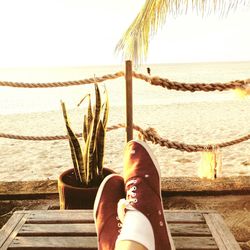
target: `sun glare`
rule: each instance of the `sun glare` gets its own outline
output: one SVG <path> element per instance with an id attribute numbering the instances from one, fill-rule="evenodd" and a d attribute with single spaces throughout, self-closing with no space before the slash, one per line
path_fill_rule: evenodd
<path id="1" fill-rule="evenodd" d="M 7 1 L 0 1 L 0 22 L 1 32 L 0 51 L 1 56 L 0 67 L 30 67 L 73 66 L 109 64 L 120 64 L 123 60 L 114 53 L 116 44 L 136 15 L 144 2 L 143 0 L 138 1 L 128 0 L 84 1 L 74 0 L 54 1 L 11 0 Z M 249 16 L 249 9 L 233 13 L 223 20 L 217 17 L 208 17 L 201 19 L 193 15 L 186 15 L 176 18 L 168 18 L 165 26 L 159 32 L 158 36 L 151 41 L 149 50 L 148 63 L 155 63 L 207 61 L 250 60 L 250 36 L 248 30 Z"/>

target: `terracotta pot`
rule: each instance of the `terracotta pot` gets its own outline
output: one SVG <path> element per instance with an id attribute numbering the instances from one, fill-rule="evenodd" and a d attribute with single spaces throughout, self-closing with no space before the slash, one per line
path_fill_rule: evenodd
<path id="1" fill-rule="evenodd" d="M 93 209 L 94 202 L 98 188 L 98 187 L 85 188 L 77 186 L 75 178 L 74 170 L 73 168 L 63 172 L 59 177 L 58 180 L 59 202 L 60 200 L 60 209 Z M 103 169 L 104 176 L 106 176 L 110 174 L 115 173 L 113 170 L 106 168 Z"/>

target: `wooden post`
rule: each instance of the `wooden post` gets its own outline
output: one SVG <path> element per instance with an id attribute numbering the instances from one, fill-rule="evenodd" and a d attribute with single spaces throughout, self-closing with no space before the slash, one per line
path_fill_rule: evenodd
<path id="1" fill-rule="evenodd" d="M 133 139 L 133 105 L 132 80 L 132 62 L 130 61 L 126 61 L 125 77 L 126 81 L 126 138 L 127 142 Z"/>

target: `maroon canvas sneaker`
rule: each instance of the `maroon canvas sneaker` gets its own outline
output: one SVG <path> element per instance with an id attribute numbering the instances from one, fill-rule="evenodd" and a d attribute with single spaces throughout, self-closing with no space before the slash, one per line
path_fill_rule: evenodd
<path id="1" fill-rule="evenodd" d="M 117 215 L 117 204 L 119 200 L 126 197 L 124 185 L 124 179 L 119 175 L 115 174 L 111 174 L 106 177 L 102 182 L 98 190 L 95 201 L 94 206 L 93 212 L 98 241 L 98 250 L 114 250 L 116 241 L 121 229 L 121 223 Z"/>
<path id="2" fill-rule="evenodd" d="M 171 237 L 167 228 L 164 217 L 161 193 L 160 168 L 158 163 L 150 148 L 145 142 L 132 140 L 126 145 L 124 157 L 124 178 L 127 196 L 126 198 L 131 206 L 145 215 L 151 224 L 154 234 L 155 246 L 155 250 L 169 250 L 174 248 L 172 244 L 170 244 Z"/>

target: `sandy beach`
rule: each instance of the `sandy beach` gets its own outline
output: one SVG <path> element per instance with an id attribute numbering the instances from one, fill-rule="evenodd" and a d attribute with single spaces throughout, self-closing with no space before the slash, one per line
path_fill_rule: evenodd
<path id="1" fill-rule="evenodd" d="M 233 101 L 215 102 L 204 102 L 183 104 L 159 105 L 138 105 L 134 107 L 134 123 L 139 125 L 144 129 L 151 127 L 155 128 L 161 136 L 170 140 L 192 144 L 200 144 L 204 145 L 224 142 L 234 140 L 250 133 L 249 127 L 250 115 L 249 109 L 250 105 L 249 99 L 238 99 Z M 57 179 L 58 175 L 64 170 L 72 166 L 68 142 L 67 140 L 43 142 L 14 140 L 1 138 L 0 143 L 1 148 L 0 155 L 0 181 L 19 181 Z M 10 115 L 1 115 L 1 132 L 10 134 L 42 136 L 51 135 L 66 135 L 62 114 L 59 110 L 50 112 Z M 161 167 L 162 175 L 168 177 L 175 176 L 197 176 L 197 171 L 201 157 L 201 153 L 188 153 L 177 150 L 165 148 L 149 143 L 158 160 Z M 222 172 L 220 176 L 250 176 L 250 141 L 246 141 L 235 145 L 221 149 L 222 161 Z M 118 129 L 107 133 L 105 161 L 105 165 L 115 170 L 120 173 L 122 172 L 123 150 L 125 143 L 125 133 L 124 129 Z M 125 122 L 125 107 L 111 107 L 110 113 L 109 126 Z M 78 133 L 82 131 L 82 110 L 75 109 L 68 112 L 74 129 Z M 137 138 L 137 133 L 134 131 L 134 138 Z"/>

